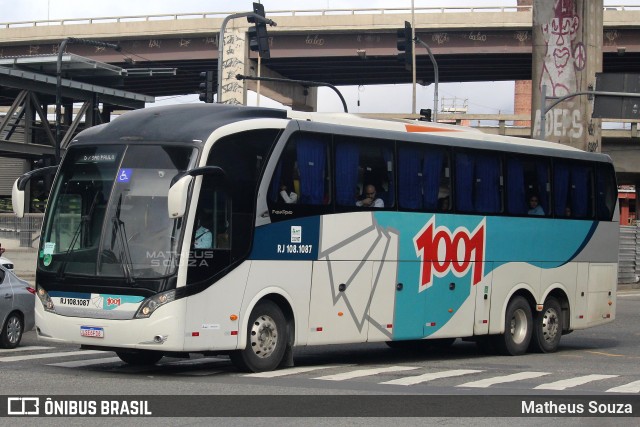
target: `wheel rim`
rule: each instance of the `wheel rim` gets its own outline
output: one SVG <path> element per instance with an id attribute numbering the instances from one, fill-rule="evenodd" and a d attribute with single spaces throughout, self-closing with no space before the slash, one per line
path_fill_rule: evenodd
<path id="1" fill-rule="evenodd" d="M 550 343 L 554 342 L 558 334 L 559 330 L 559 316 L 556 310 L 552 308 L 548 308 L 545 312 L 542 319 L 542 330 L 543 338 L 546 342 Z"/>
<path id="2" fill-rule="evenodd" d="M 514 343 L 518 344 L 522 343 L 525 339 L 527 332 L 527 320 L 526 315 L 523 309 L 517 309 L 513 314 L 510 323 L 510 330 L 512 338 Z"/>
<path id="3" fill-rule="evenodd" d="M 8 339 L 11 344 L 17 344 L 20 340 L 22 330 L 21 325 L 20 319 L 14 316 L 8 320 L 7 329 L 7 335 Z"/>
<path id="4" fill-rule="evenodd" d="M 278 335 L 277 327 L 275 321 L 270 316 L 262 315 L 257 318 L 254 322 L 250 332 L 251 347 L 256 356 L 263 358 L 269 357 L 274 351 L 277 345 Z"/>

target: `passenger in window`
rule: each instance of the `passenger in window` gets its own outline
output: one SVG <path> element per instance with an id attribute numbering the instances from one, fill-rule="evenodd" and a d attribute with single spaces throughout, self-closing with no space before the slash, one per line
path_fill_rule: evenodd
<path id="1" fill-rule="evenodd" d="M 211 249 L 213 241 L 212 237 L 212 233 L 210 229 L 208 217 L 204 212 L 200 212 L 198 216 L 198 225 L 194 237 L 194 249 Z"/>
<path id="2" fill-rule="evenodd" d="M 450 199 L 449 197 L 446 197 L 439 199 L 438 204 L 439 202 L 439 210 L 442 211 L 448 211 L 450 208 Z"/>
<path id="3" fill-rule="evenodd" d="M 539 201 L 537 196 L 534 195 L 529 198 L 529 208 L 528 213 L 529 215 L 533 215 L 544 216 L 545 214 L 543 208 L 539 205 Z"/>
<path id="4" fill-rule="evenodd" d="M 298 196 L 296 192 L 288 192 L 287 186 L 285 185 L 281 185 L 280 190 L 280 195 L 283 201 L 288 204 L 293 204 L 297 203 L 298 199 Z"/>
<path id="5" fill-rule="evenodd" d="M 365 185 L 365 192 L 363 200 L 356 201 L 356 206 L 364 207 L 384 208 L 384 201 L 376 196 L 377 194 L 376 189 L 374 185 Z"/>

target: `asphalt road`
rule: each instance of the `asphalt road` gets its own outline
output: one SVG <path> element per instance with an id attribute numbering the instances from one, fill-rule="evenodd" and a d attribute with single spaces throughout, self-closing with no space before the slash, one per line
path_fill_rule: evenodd
<path id="1" fill-rule="evenodd" d="M 580 395 L 596 399 L 610 398 L 623 400 L 631 396 L 640 408 L 640 290 L 627 289 L 619 292 L 617 318 L 613 323 L 563 336 L 558 353 L 552 354 L 528 354 L 517 358 L 483 354 L 474 343 L 458 341 L 448 349 L 425 352 L 410 352 L 391 349 L 384 344 L 368 344 L 307 347 L 295 350 L 295 368 L 258 375 L 238 373 L 227 358 L 195 356 L 191 359 L 165 358 L 153 367 L 135 367 L 126 365 L 109 352 L 80 352 L 77 346 L 59 345 L 38 342 L 33 331 L 26 333 L 21 346 L 17 350 L 0 350 L 0 383 L 5 394 L 21 396 L 76 395 L 87 396 L 120 395 L 144 396 L 151 395 L 186 395 L 202 397 L 219 395 L 264 396 L 261 401 L 276 396 L 344 396 L 346 402 L 350 396 L 388 396 L 390 405 L 399 397 L 411 400 L 415 396 L 504 396 L 525 396 L 559 399 Z M 275 423 L 274 418 L 232 418 L 216 419 L 223 425 L 289 425 L 314 425 L 327 423 L 333 425 L 359 425 L 361 420 L 368 420 L 367 425 L 389 425 L 389 420 L 378 418 L 355 418 L 353 422 L 345 422 L 343 417 L 321 419 L 303 418 L 285 418 Z M 561 423 L 571 425 L 638 425 L 637 419 L 563 418 Z M 463 425 L 463 418 L 394 419 L 393 424 L 404 425 L 432 424 Z M 211 425 L 212 419 L 194 418 L 155 418 L 154 425 Z M 512 425 L 509 418 L 468 418 L 468 424 Z M 520 424 L 537 425 L 541 422 L 552 422 L 553 418 L 538 419 L 538 424 L 530 418 L 522 418 Z M 258 408 L 244 397 L 238 404 L 247 406 L 247 414 Z M 459 415 L 468 415 L 472 407 L 462 405 Z M 327 407 L 327 416 L 339 407 Z M 74 418 L 64 424 L 73 425 L 80 418 Z M 449 397 L 454 408 L 459 398 Z M 467 405 L 477 405 L 483 402 L 471 400 Z M 37 419 L 47 425 L 53 419 Z M 110 419 L 100 418 L 100 424 Z M 496 405 L 495 399 L 486 404 Z"/>

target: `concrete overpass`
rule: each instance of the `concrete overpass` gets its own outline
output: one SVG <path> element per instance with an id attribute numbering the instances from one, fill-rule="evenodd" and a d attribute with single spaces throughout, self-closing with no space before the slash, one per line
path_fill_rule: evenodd
<path id="1" fill-rule="evenodd" d="M 0 23 L 0 57 L 55 53 L 61 40 L 69 36 L 121 43 L 122 53 L 80 45 L 69 45 L 68 51 L 82 56 L 120 66 L 127 69 L 163 67 L 177 68 L 176 76 L 105 78 L 91 83 L 115 85 L 124 90 L 155 96 L 195 93 L 200 81 L 199 72 L 217 68 L 218 33 L 223 20 L 229 13 L 213 13 L 114 17 L 11 23 Z M 278 27 L 269 27 L 271 58 L 262 62 L 263 68 L 288 78 L 324 81 L 336 85 L 365 85 L 411 82 L 411 75 L 396 59 L 396 30 L 402 27 L 405 20 L 411 21 L 410 9 L 358 9 L 295 11 L 267 11 L 268 17 L 277 21 Z M 415 26 L 418 36 L 430 46 L 438 61 L 440 82 L 526 80 L 531 78 L 531 34 L 532 16 L 530 7 L 451 8 L 417 8 L 415 15 Z M 636 71 L 640 65 L 640 7 L 619 7 L 604 10 L 604 72 Z M 433 81 L 433 68 L 424 49 L 417 48 L 417 79 L 426 85 Z M 277 87 L 267 95 L 288 105 L 306 105 L 301 92 L 293 93 Z M 231 21 L 243 34 L 249 25 L 244 18 Z M 245 74 L 255 73 L 256 63 L 247 61 Z"/>
<path id="2" fill-rule="evenodd" d="M 68 52 L 128 70 L 127 76 L 73 76 L 74 80 L 150 96 L 194 94 L 200 81 L 199 72 L 217 69 L 219 31 L 223 20 L 230 12 L 208 13 L 159 15 L 0 23 L 0 58 L 49 54 L 56 54 L 60 41 L 70 36 L 119 43 L 123 48 L 121 53 L 83 45 L 68 45 Z M 410 82 L 411 76 L 396 59 L 396 30 L 402 27 L 405 20 L 411 21 L 410 9 L 357 9 L 298 11 L 267 11 L 267 15 L 279 25 L 269 29 L 271 58 L 262 62 L 262 74 L 278 75 L 294 79 L 322 80 L 337 85 L 363 85 Z M 416 8 L 415 25 L 418 37 L 429 44 L 438 61 L 440 82 L 523 80 L 531 79 L 531 33 L 532 17 L 530 7 L 439 8 Z M 626 72 L 639 70 L 640 64 L 640 6 L 621 6 L 604 8 L 603 65 L 605 72 Z M 637 139 L 630 130 L 628 136 L 610 138 L 604 133 L 603 151 L 612 153 L 622 177 L 633 183 L 640 172 L 640 161 L 636 148 Z M 313 109 L 313 98 L 300 87 L 262 84 L 262 93 L 294 108 Z M 418 81 L 429 85 L 433 80 L 433 68 L 425 51 L 417 48 Z M 24 89 L 12 86 L 0 76 L 0 105 L 10 106 Z M 141 69 L 176 68 L 176 75 L 167 76 L 162 74 L 135 76 L 134 71 Z M 257 66 L 255 55 L 244 56 L 245 74 L 256 74 Z M 249 25 L 244 18 L 232 21 L 239 34 L 244 34 Z M 53 103 L 51 94 L 42 94 L 39 101 L 43 109 Z M 529 133 L 528 128 L 504 127 L 504 132 Z M 52 72 L 41 66 L 33 72 Z"/>

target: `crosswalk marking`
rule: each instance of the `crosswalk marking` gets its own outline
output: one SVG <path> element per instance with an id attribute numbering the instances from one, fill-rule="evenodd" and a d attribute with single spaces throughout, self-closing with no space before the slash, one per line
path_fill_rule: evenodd
<path id="1" fill-rule="evenodd" d="M 92 350 L 80 350 L 82 351 L 61 352 L 47 353 L 32 355 L 16 356 L 4 357 L 0 357 L 0 362 L 4 363 L 7 362 L 11 362 L 28 360 L 58 357 L 65 357 L 85 355 L 95 354 L 99 354 L 112 353 L 108 351 Z"/>
<path id="2" fill-rule="evenodd" d="M 35 346 L 22 346 L 24 347 L 19 347 L 12 349 L 6 349 L 0 350 L 0 354 L 12 353 L 21 352 L 31 351 L 42 350 L 47 350 L 52 349 L 55 347 Z"/>
<path id="3" fill-rule="evenodd" d="M 534 378 L 535 378 L 551 374 L 550 373 L 542 372 L 522 372 L 518 373 L 502 376 L 493 377 L 477 381 L 470 382 L 459 385 L 457 387 L 486 388 L 493 385 L 498 384 Z"/>
<path id="4" fill-rule="evenodd" d="M 439 372 L 429 373 L 421 375 L 406 377 L 392 380 L 380 383 L 380 384 L 403 385 L 407 386 L 439 379 L 465 375 L 475 373 L 484 372 L 481 370 L 448 370 Z"/>
<path id="5" fill-rule="evenodd" d="M 619 375 L 599 375 L 594 374 L 590 375 L 582 376 L 577 377 L 553 382 L 544 384 L 534 387 L 534 389 L 555 390 L 565 390 L 565 389 L 585 384 L 589 382 L 605 379 L 617 377 Z"/>
<path id="6" fill-rule="evenodd" d="M 71 368 L 81 367 L 100 364 L 112 363 L 117 362 L 121 362 L 121 359 L 118 357 L 108 357 L 106 358 L 92 359 L 64 362 L 48 364 L 48 366 Z"/>
<path id="7" fill-rule="evenodd" d="M 333 368 L 347 367 L 352 365 L 327 365 L 323 366 L 318 366 L 302 367 L 290 368 L 274 371 L 257 373 L 242 375 L 246 377 L 261 378 L 272 378 L 291 375 L 309 372 L 319 370 Z"/>
<path id="8" fill-rule="evenodd" d="M 356 370 L 343 373 L 314 378 L 314 379 L 336 381 L 341 381 L 356 378 L 380 374 L 384 373 L 405 371 L 417 369 L 419 368 L 417 367 L 397 366 L 392 366 L 388 367 Z"/>
<path id="9" fill-rule="evenodd" d="M 639 393 L 640 391 L 640 380 L 639 380 L 627 384 L 608 389 L 606 392 L 623 393 Z"/>

